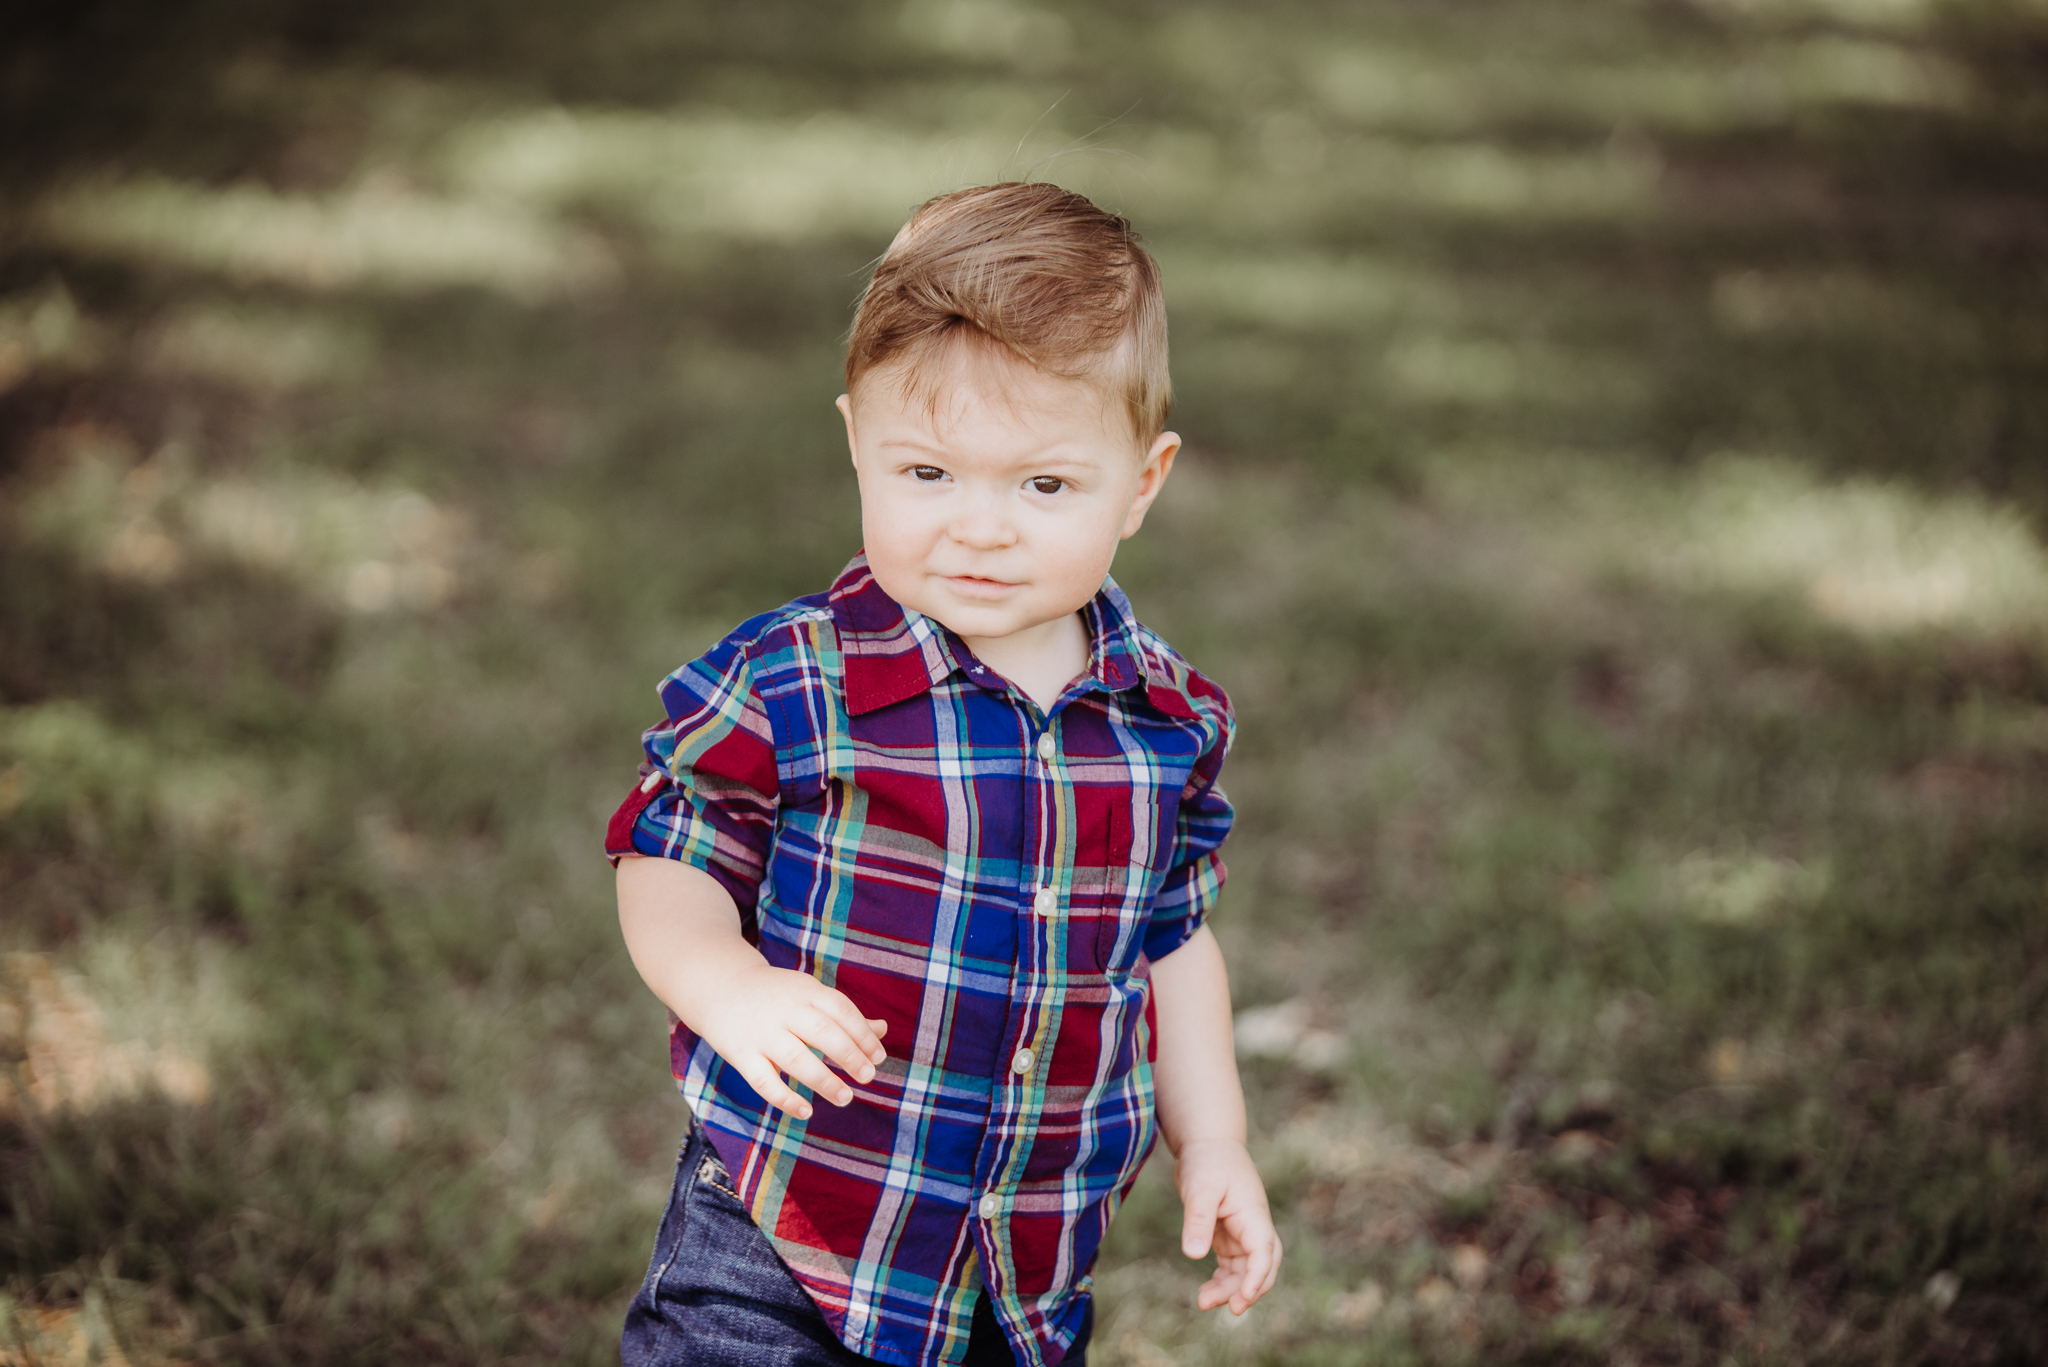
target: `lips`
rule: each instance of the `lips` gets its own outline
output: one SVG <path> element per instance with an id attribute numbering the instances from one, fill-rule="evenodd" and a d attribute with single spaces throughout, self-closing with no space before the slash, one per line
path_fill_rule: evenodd
<path id="1" fill-rule="evenodd" d="M 998 598 L 1019 586 L 1015 583 L 976 576 L 946 576 L 946 582 L 954 592 L 968 598 L 993 599 Z"/>

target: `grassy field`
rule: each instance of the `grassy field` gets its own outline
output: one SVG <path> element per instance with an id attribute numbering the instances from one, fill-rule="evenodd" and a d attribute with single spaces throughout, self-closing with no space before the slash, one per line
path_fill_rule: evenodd
<path id="1" fill-rule="evenodd" d="M 1117 571 L 1143 616 L 1232 689 L 1243 730 L 1226 782 L 1241 811 L 1223 912 L 1256 1138 L 1290 1252 L 1279 1289 L 1242 1322 L 1196 1318 L 1163 1162 L 1147 1172 L 1101 1264 L 1100 1364 L 2020 1364 L 2048 1359 L 2048 103 L 2048 11 L 2035 0 L 1531 0 L 1025 5 L 1003 0 L 355 4 L 104 0 L 0 16 L 0 1125 L 0 1364 L 604 1362 L 651 1242 L 684 1116 L 667 1080 L 662 1018 L 619 946 L 599 830 L 633 772 L 656 681 L 743 616 L 824 585 L 858 545 L 855 494 L 831 400 L 860 271 L 923 196 L 998 177 L 1055 178 L 1133 216 L 1164 264 L 1183 466 Z"/>

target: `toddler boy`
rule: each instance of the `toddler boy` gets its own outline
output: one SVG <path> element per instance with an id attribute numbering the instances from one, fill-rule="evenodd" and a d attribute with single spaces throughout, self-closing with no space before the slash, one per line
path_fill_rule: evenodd
<path id="1" fill-rule="evenodd" d="M 610 823 L 623 931 L 636 968 L 674 1016 L 671 1063 L 694 1117 L 648 1275 L 626 1321 L 626 1364 L 1082 1363 L 1092 1320 L 1090 1271 L 1108 1224 L 1159 1133 L 1175 1154 L 1188 1256 L 1219 1255 L 1197 1304 L 1242 1313 L 1271 1286 L 1280 1253 L 1261 1182 L 1247 1154 L 1224 965 L 1204 919 L 1220 891 L 1231 810 L 1216 782 L 1234 725 L 1225 695 L 1137 621 L 1107 571 L 1172 469 L 1165 319 L 1157 269 L 1124 220 L 1054 186 L 1008 183 L 944 196 L 919 208 L 886 252 L 857 308 L 840 400 L 861 496 L 865 547 L 830 589 L 752 619 L 661 685 L 668 719 L 646 733 L 644 778 Z"/>

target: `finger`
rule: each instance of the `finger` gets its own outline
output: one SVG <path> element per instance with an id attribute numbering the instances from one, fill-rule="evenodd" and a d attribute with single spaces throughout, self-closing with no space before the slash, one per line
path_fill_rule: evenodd
<path id="1" fill-rule="evenodd" d="M 813 1108 L 798 1094 L 784 1084 L 778 1071 L 765 1056 L 757 1055 L 747 1063 L 735 1063 L 742 1076 L 767 1105 L 803 1119 L 809 1119 Z"/>
<path id="2" fill-rule="evenodd" d="M 1238 1283 L 1237 1277 L 1231 1270 L 1220 1267 L 1197 1292 L 1197 1310 L 1206 1311 L 1223 1306 L 1230 1301 Z"/>
<path id="3" fill-rule="evenodd" d="M 817 1050 L 855 1079 L 863 1083 L 871 1081 L 876 1070 L 868 1055 L 832 1017 L 819 1011 L 803 1021 L 795 1033 L 805 1045 Z"/>
<path id="4" fill-rule="evenodd" d="M 783 1045 L 769 1055 L 770 1060 L 794 1082 L 799 1082 L 836 1106 L 844 1106 L 853 1099 L 852 1089 L 839 1079 L 812 1050 L 792 1034 Z"/>
<path id="5" fill-rule="evenodd" d="M 1196 1188 L 1184 1197 L 1185 1209 L 1182 1242 L 1183 1254 L 1191 1259 L 1204 1257 L 1210 1250 L 1217 1217 L 1218 1194 L 1206 1188 Z"/>
<path id="6" fill-rule="evenodd" d="M 878 1034 L 846 994 L 827 988 L 815 1004 L 820 1011 L 838 1025 L 871 1064 L 879 1064 L 884 1056 Z"/>
<path id="7" fill-rule="evenodd" d="M 1271 1246 L 1272 1255 L 1266 1274 L 1257 1294 L 1261 1297 L 1273 1288 L 1276 1282 L 1284 1251 L 1281 1241 L 1275 1233 Z"/>
<path id="8" fill-rule="evenodd" d="M 1259 1251 L 1255 1250 L 1230 1299 L 1230 1307 L 1233 1313 L 1241 1315 L 1257 1301 L 1262 1293 L 1261 1283 L 1266 1273 L 1266 1260 Z"/>
<path id="9" fill-rule="evenodd" d="M 1251 1243 L 1238 1289 L 1232 1298 L 1232 1311 L 1241 1315 L 1263 1295 L 1269 1285 L 1276 1261 L 1276 1239 L 1269 1238 L 1258 1239 Z"/>
<path id="10" fill-rule="evenodd" d="M 853 1003 L 841 993 L 828 990 L 813 1005 L 859 1052 L 865 1062 L 876 1062 L 875 1055 L 880 1045 L 867 1020 Z"/>

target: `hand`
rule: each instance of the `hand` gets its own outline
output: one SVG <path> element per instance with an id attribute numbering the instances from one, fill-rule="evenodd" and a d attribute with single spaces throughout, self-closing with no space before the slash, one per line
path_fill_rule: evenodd
<path id="1" fill-rule="evenodd" d="M 1263 1184 L 1244 1145 L 1231 1139 L 1184 1142 L 1176 1156 L 1175 1179 L 1185 1208 L 1182 1249 L 1189 1258 L 1201 1258 L 1214 1246 L 1217 1259 L 1214 1274 L 1198 1291 L 1196 1308 L 1207 1311 L 1227 1303 L 1233 1315 L 1242 1315 L 1271 1288 L 1276 1278 L 1282 1249 L 1271 1217 Z"/>
<path id="2" fill-rule="evenodd" d="M 880 1040 L 888 1025 L 884 1020 L 864 1018 L 849 998 L 808 975 L 756 961 L 724 976 L 716 990 L 703 992 L 686 1022 L 771 1105 L 806 1120 L 814 1108 L 782 1080 L 786 1076 L 841 1108 L 854 1098 L 852 1089 L 827 1067 L 828 1060 L 864 1085 L 887 1056 Z"/>

